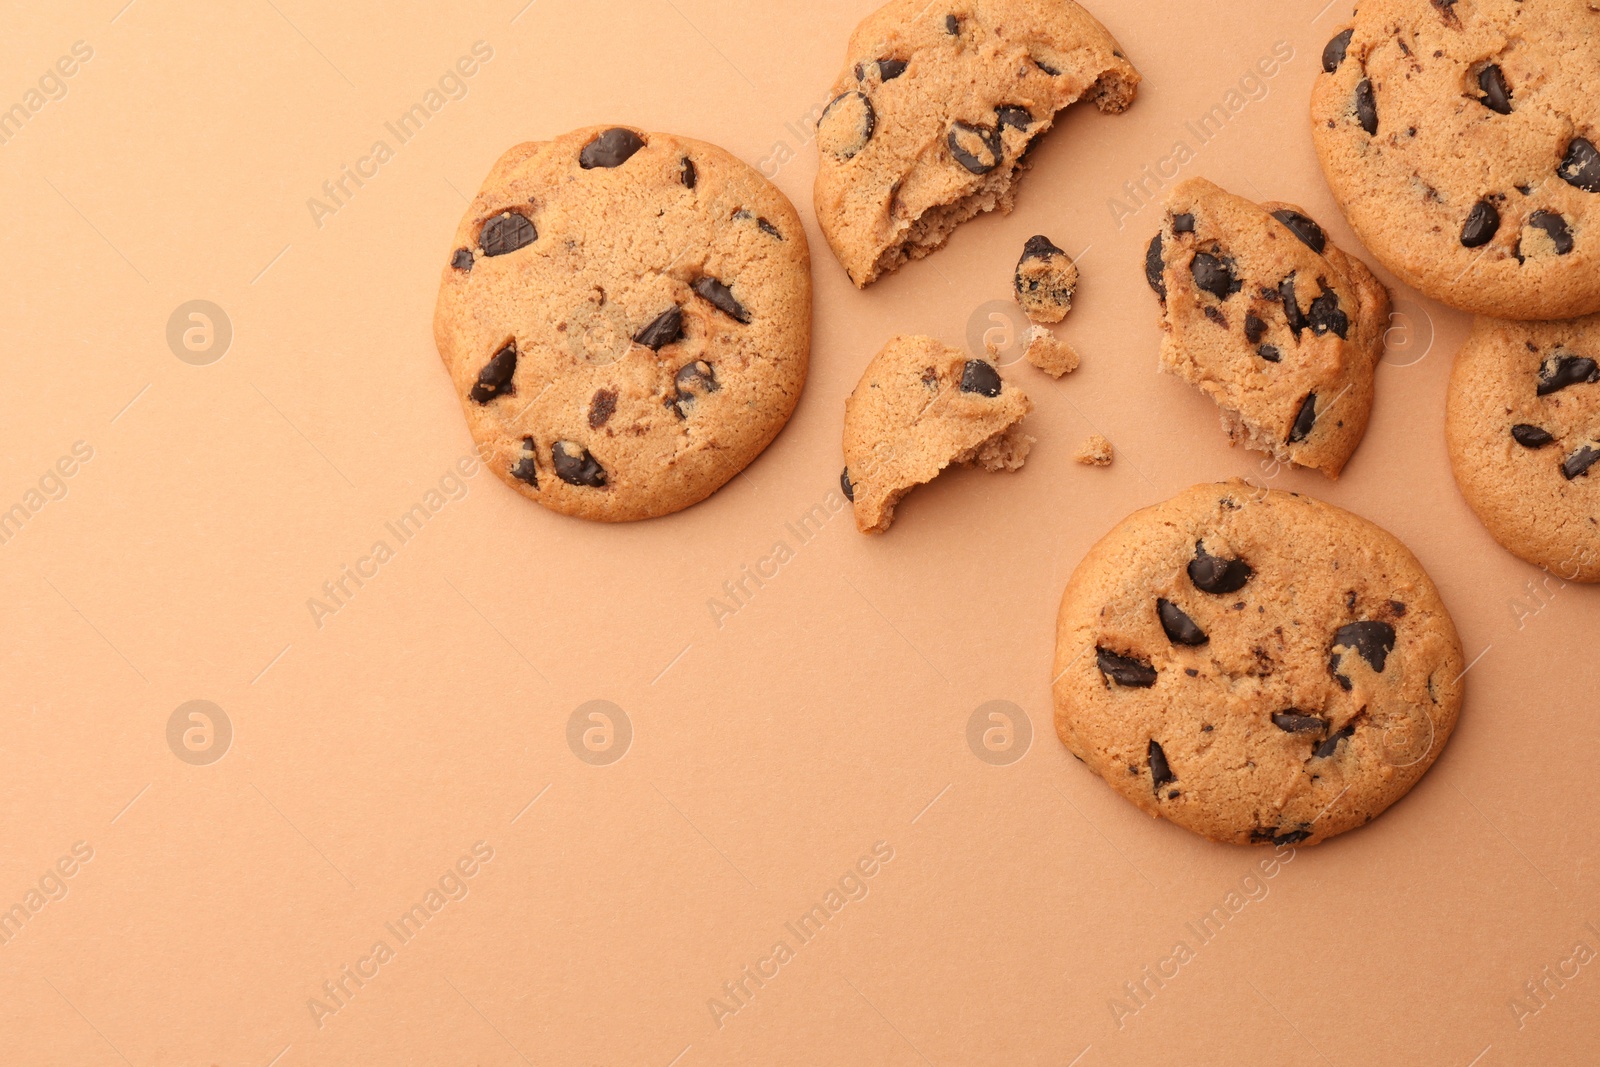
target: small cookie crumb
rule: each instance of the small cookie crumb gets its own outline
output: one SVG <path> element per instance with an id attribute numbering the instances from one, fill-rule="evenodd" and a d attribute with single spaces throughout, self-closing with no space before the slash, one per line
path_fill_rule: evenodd
<path id="1" fill-rule="evenodd" d="M 1080 448 L 1076 453 L 1074 458 L 1081 464 L 1101 467 L 1108 466 L 1112 463 L 1114 455 L 1113 447 L 1106 437 L 1095 433 Z"/>
<path id="2" fill-rule="evenodd" d="M 1016 269 L 1014 280 L 1014 290 L 1018 304 L 1032 321 L 1038 323 L 1059 323 L 1071 309 L 1073 299 L 1080 275 L 1073 260 L 1042 234 L 1029 239 Z"/>
<path id="3" fill-rule="evenodd" d="M 1079 356 L 1069 344 L 1057 338 L 1046 328 L 1036 326 L 1031 329 L 1025 357 L 1030 364 L 1056 378 L 1075 371 L 1080 365 Z"/>

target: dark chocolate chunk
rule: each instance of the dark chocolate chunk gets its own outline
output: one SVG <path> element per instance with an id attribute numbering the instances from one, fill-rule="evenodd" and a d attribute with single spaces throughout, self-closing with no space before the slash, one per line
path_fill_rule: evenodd
<path id="1" fill-rule="evenodd" d="M 538 488 L 537 469 L 535 459 L 536 442 L 532 436 L 522 438 L 523 454 L 512 468 L 510 472 L 512 477 L 533 487 Z"/>
<path id="2" fill-rule="evenodd" d="M 996 126 L 980 126 L 956 120 L 947 134 L 947 147 L 957 162 L 974 175 L 986 174 L 995 169 L 1003 160 L 1003 146 L 1000 127 Z"/>
<path id="3" fill-rule="evenodd" d="M 1063 250 L 1053 244 L 1048 237 L 1040 234 L 1029 238 L 1025 244 L 1021 260 L 1025 262 L 1032 259 L 1066 255 Z"/>
<path id="4" fill-rule="evenodd" d="M 997 124 L 1002 130 L 1007 127 L 1021 131 L 1025 131 L 1033 125 L 1035 120 L 1032 115 L 1027 109 L 1017 106 L 1008 105 L 997 108 L 996 112 Z"/>
<path id="5" fill-rule="evenodd" d="M 1374 91 L 1370 80 L 1364 78 L 1357 84 L 1355 99 L 1356 114 L 1363 129 L 1370 135 L 1376 135 L 1378 128 L 1378 118 Z"/>
<path id="6" fill-rule="evenodd" d="M 1313 752 L 1313 757 L 1317 759 L 1324 759 L 1332 757 L 1336 752 L 1340 742 L 1349 738 L 1353 735 L 1355 725 L 1353 721 L 1341 730 L 1325 739 Z"/>
<path id="7" fill-rule="evenodd" d="M 694 189 L 697 183 L 697 168 L 690 158 L 684 157 L 682 161 L 680 177 L 683 185 L 687 188 Z"/>
<path id="8" fill-rule="evenodd" d="M 1002 391 L 1003 383 L 996 369 L 986 361 L 973 359 L 966 362 L 960 385 L 960 391 L 964 393 L 976 393 L 986 397 L 998 397 Z"/>
<path id="9" fill-rule="evenodd" d="M 1251 840 L 1256 843 L 1270 843 L 1277 847 L 1291 846 L 1305 840 L 1312 835 L 1312 831 L 1305 829 L 1297 830 L 1281 833 L 1274 829 L 1257 829 L 1252 831 Z"/>
<path id="10" fill-rule="evenodd" d="M 1195 647 L 1208 643 L 1209 637 L 1184 611 L 1171 602 L 1163 598 L 1158 598 L 1157 605 L 1159 618 L 1163 629 L 1171 642 L 1180 645 Z"/>
<path id="11" fill-rule="evenodd" d="M 634 342 L 656 351 L 681 339 L 683 335 L 681 309 L 675 305 L 662 313 L 635 336 Z"/>
<path id="12" fill-rule="evenodd" d="M 1491 110 L 1503 115 L 1511 113 L 1512 107 L 1510 90 L 1506 83 L 1502 69 L 1497 65 L 1489 65 L 1478 74 L 1478 83 L 1484 94 L 1480 99 L 1481 103 Z"/>
<path id="13" fill-rule="evenodd" d="M 623 128 L 613 128 L 604 132 L 584 147 L 580 153 L 579 164 L 583 169 L 612 168 L 619 167 L 644 147 L 644 142 L 635 131 Z"/>
<path id="14" fill-rule="evenodd" d="M 841 488 L 845 497 L 852 503 L 855 501 L 855 492 L 848 468 L 848 466 L 841 471 L 840 482 Z"/>
<path id="15" fill-rule="evenodd" d="M 1536 392 L 1538 397 L 1544 397 L 1575 385 L 1600 382 L 1600 365 L 1593 359 L 1568 355 L 1556 355 L 1545 361 L 1541 368 Z"/>
<path id="16" fill-rule="evenodd" d="M 694 405 L 694 401 L 700 397 L 717 391 L 721 388 L 711 364 L 703 360 L 697 360 L 682 367 L 675 376 L 676 395 L 670 401 L 680 418 L 687 418 Z"/>
<path id="17" fill-rule="evenodd" d="M 1290 230 L 1298 238 L 1319 255 L 1326 250 L 1326 234 L 1316 222 L 1303 214 L 1287 209 L 1281 209 L 1273 212 L 1273 216 Z"/>
<path id="18" fill-rule="evenodd" d="M 1054 67 L 1034 57 L 1032 57 L 1035 64 L 1041 71 L 1052 77 L 1059 76 L 1060 71 Z"/>
<path id="19" fill-rule="evenodd" d="M 1314 335 L 1323 336 L 1331 332 L 1343 339 L 1348 339 L 1349 317 L 1341 309 L 1339 299 L 1334 292 L 1324 289 L 1311 305 L 1308 316 L 1308 321 Z"/>
<path id="20" fill-rule="evenodd" d="M 1196 226 L 1196 221 L 1193 213 L 1185 213 L 1174 216 L 1172 226 L 1174 233 L 1194 233 Z"/>
<path id="21" fill-rule="evenodd" d="M 1453 10 L 1457 0 L 1431 0 L 1432 5 L 1437 9 L 1447 24 L 1457 28 L 1461 26 L 1460 16 Z"/>
<path id="22" fill-rule="evenodd" d="M 474 264 L 474 258 L 472 252 L 466 248 L 460 248 L 454 252 L 451 262 L 452 268 L 465 272 L 470 272 Z"/>
<path id="23" fill-rule="evenodd" d="M 1259 357 L 1269 362 L 1276 363 L 1280 362 L 1282 357 L 1279 349 L 1275 345 L 1267 344 L 1259 347 L 1257 353 Z"/>
<path id="24" fill-rule="evenodd" d="M 563 481 L 574 486 L 600 488 L 607 484 L 607 476 L 605 471 L 588 450 L 571 441 L 558 441 L 552 447 L 552 460 L 555 472 Z"/>
<path id="25" fill-rule="evenodd" d="M 1600 460 L 1600 449 L 1591 444 L 1586 444 L 1567 457 L 1562 463 L 1561 470 L 1563 477 L 1570 481 L 1582 476 L 1586 476 L 1591 468 Z"/>
<path id="26" fill-rule="evenodd" d="M 1097 646 L 1097 658 L 1099 668 L 1104 675 L 1119 686 L 1135 688 L 1149 688 L 1154 686 L 1158 676 L 1155 668 L 1137 659 L 1117 655 Z"/>
<path id="27" fill-rule="evenodd" d="M 1389 653 L 1393 650 L 1396 638 L 1394 627 L 1387 623 L 1369 620 L 1352 623 L 1342 627 L 1336 632 L 1333 643 L 1334 649 L 1343 648 L 1354 650 L 1376 673 L 1383 673 Z M 1334 650 L 1330 657 L 1330 671 L 1346 691 L 1351 690 L 1351 682 L 1339 672 L 1343 653 Z"/>
<path id="28" fill-rule="evenodd" d="M 1191 264 L 1191 272 L 1197 287 L 1224 301 L 1242 290 L 1242 283 L 1235 271 L 1233 262 L 1229 259 L 1203 252 L 1195 254 Z"/>
<path id="29" fill-rule="evenodd" d="M 1322 718 L 1305 714 L 1293 707 L 1284 712 L 1275 713 L 1271 716 L 1272 722 L 1283 731 L 1290 733 L 1324 733 L 1330 723 Z"/>
<path id="30" fill-rule="evenodd" d="M 1499 211 L 1493 203 L 1486 199 L 1479 201 L 1473 208 L 1464 225 L 1460 239 L 1465 247 L 1474 248 L 1483 246 L 1491 240 L 1499 229 L 1501 219 Z"/>
<path id="31" fill-rule="evenodd" d="M 1162 746 L 1152 738 L 1147 749 L 1154 789 L 1159 792 L 1160 788 L 1177 780 L 1176 775 L 1172 772 Z"/>
<path id="32" fill-rule="evenodd" d="M 726 315 L 743 324 L 748 324 L 750 320 L 749 312 L 735 299 L 729 286 L 717 279 L 707 276 L 696 280 L 692 286 L 696 293 Z"/>
<path id="33" fill-rule="evenodd" d="M 1330 40 L 1325 47 L 1322 54 L 1322 63 L 1325 73 L 1333 73 L 1341 65 L 1345 58 L 1353 36 L 1353 28 L 1345 30 Z"/>
<path id="34" fill-rule="evenodd" d="M 876 111 L 867 95 L 857 91 L 850 91 L 842 94 L 829 103 L 818 121 L 819 132 L 825 126 L 830 127 L 829 149 L 839 160 L 849 160 L 865 148 L 874 135 L 876 127 Z M 854 123 L 835 130 L 831 128 L 845 123 Z"/>
<path id="35" fill-rule="evenodd" d="M 881 59 L 876 63 L 881 80 L 886 82 L 897 78 L 903 74 L 907 68 L 907 61 L 898 59 L 888 58 L 890 59 Z"/>
<path id="36" fill-rule="evenodd" d="M 1297 443 L 1305 441 L 1314 428 L 1318 415 L 1316 407 L 1317 401 L 1317 396 L 1314 392 L 1307 395 L 1302 404 L 1290 432 L 1288 439 L 1289 443 Z"/>
<path id="37" fill-rule="evenodd" d="M 945 30 L 948 35 L 958 35 L 961 30 L 961 20 L 955 14 L 947 14 L 945 18 Z"/>
<path id="38" fill-rule="evenodd" d="M 1280 284 L 1279 295 L 1284 308 L 1287 322 L 1297 341 L 1309 324 L 1298 304 L 1295 288 L 1295 276 L 1291 275 Z"/>
<path id="39" fill-rule="evenodd" d="M 757 220 L 758 227 L 764 232 L 780 240 L 784 240 L 782 233 L 768 220 L 764 217 L 758 217 Z"/>
<path id="40" fill-rule="evenodd" d="M 1557 171 L 1558 176 L 1569 184 L 1582 190 L 1600 194 L 1600 152 L 1593 143 L 1581 136 L 1571 141 Z"/>
<path id="41" fill-rule="evenodd" d="M 1566 221 L 1557 213 L 1541 210 L 1531 214 L 1528 221 L 1530 225 L 1545 232 L 1553 242 L 1557 253 L 1561 255 L 1569 254 L 1574 249 L 1574 241 Z"/>
<path id="42" fill-rule="evenodd" d="M 1554 436 L 1542 428 L 1534 425 L 1526 424 L 1519 424 L 1512 427 L 1511 434 L 1515 441 L 1523 447 L 1536 450 L 1547 446 L 1555 441 Z"/>
<path id="43" fill-rule="evenodd" d="M 1191 581 L 1201 591 L 1215 595 L 1225 595 L 1233 593 L 1244 587 L 1254 575 L 1253 569 L 1241 559 L 1225 559 L 1208 554 L 1202 542 L 1196 542 L 1196 557 L 1188 564 L 1187 571 Z"/>
<path id="44" fill-rule="evenodd" d="M 472 400 L 481 405 L 485 405 L 498 396 L 515 394 L 513 379 L 518 357 L 515 342 L 511 341 L 497 352 L 482 369 L 475 384 L 469 394 Z"/>
<path id="45" fill-rule="evenodd" d="M 1267 327 L 1267 323 L 1253 314 L 1247 313 L 1244 324 L 1244 330 L 1247 341 L 1252 344 L 1258 343 L 1265 334 Z"/>
<path id="46" fill-rule="evenodd" d="M 615 411 L 619 393 L 614 389 L 601 389 L 596 392 L 592 398 L 588 418 L 588 423 L 591 429 L 599 429 L 607 422 Z"/>
<path id="47" fill-rule="evenodd" d="M 1148 247 L 1145 262 L 1145 270 L 1147 281 L 1150 287 L 1164 304 L 1168 296 L 1164 280 L 1163 237 L 1159 231 L 1152 239 Z"/>
<path id="48" fill-rule="evenodd" d="M 533 223 L 525 216 L 517 212 L 507 211 L 489 220 L 480 230 L 479 245 L 486 256 L 494 257 L 514 252 L 534 242 L 537 238 L 537 232 Z"/>

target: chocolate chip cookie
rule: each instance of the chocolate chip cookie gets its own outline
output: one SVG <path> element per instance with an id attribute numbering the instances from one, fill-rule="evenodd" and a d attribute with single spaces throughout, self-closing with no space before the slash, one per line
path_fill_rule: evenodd
<path id="1" fill-rule="evenodd" d="M 812 283 L 803 226 L 787 199 L 752 168 L 712 144 L 624 127 L 595 127 L 511 149 L 497 162 L 461 222 L 445 264 L 435 316 L 435 340 L 463 404 L 471 433 L 501 479 L 553 511 L 600 521 L 638 520 L 681 510 L 709 496 L 753 460 L 781 431 L 797 403 L 808 370 Z"/>
<path id="2" fill-rule="evenodd" d="M 1516 555 L 1566 581 L 1600 582 L 1600 315 L 1539 324 L 1479 318 L 1455 364 L 1450 387 L 1446 428 L 1454 474 L 1465 498 L 1498 542 Z"/>
<path id="3" fill-rule="evenodd" d="M 1139 808 L 1219 842 L 1311 845 L 1371 820 L 1406 793 L 1439 755 L 1455 725 L 1463 697 L 1463 656 L 1455 628 L 1432 582 L 1404 544 L 1370 522 L 1314 499 L 1235 483 L 1200 485 L 1125 519 L 1089 552 L 1068 583 L 1058 618 L 1054 692 L 1057 732 L 1067 748 Z"/>
<path id="4" fill-rule="evenodd" d="M 1588 0 L 1362 0 L 1357 15 L 1326 46 L 1312 101 L 1313 137 L 1327 180 L 1361 240 L 1388 268 L 1418 290 L 1463 310 L 1512 319 L 1558 319 L 1600 312 L 1600 116 L 1593 104 L 1600 73 L 1600 8 Z"/>
<path id="5" fill-rule="evenodd" d="M 1220 406 L 1223 426 L 1234 442 L 1336 479 L 1364 436 L 1373 401 L 1375 372 L 1382 355 L 1390 311 L 1389 295 L 1364 264 L 1333 246 L 1320 226 L 1298 207 L 1277 203 L 1258 205 L 1200 178 L 1178 184 L 1169 196 L 1162 229 L 1148 245 L 1146 279 L 1163 306 L 1161 368 L 1197 386 Z"/>
<path id="6" fill-rule="evenodd" d="M 930 481 L 951 464 L 996 471 L 1020 469 L 1034 441 L 1018 425 L 1033 406 L 1020 388 L 1004 380 L 993 365 L 925 336 L 893 338 L 870 363 L 846 404 L 843 445 L 847 465 L 841 477 L 841 487 L 852 502 L 859 531 L 878 534 L 890 528 L 897 503 L 916 486 Z"/>
<path id="7" fill-rule="evenodd" d="M 1140 77 L 1110 34 L 1085 10 L 1070 0 L 893 0 L 867 18 L 851 36 L 845 67 L 817 124 L 820 166 L 814 190 L 819 224 L 842 265 L 858 288 L 942 246 L 959 224 L 986 210 L 1010 211 L 1027 148 L 1052 125 L 1056 112 L 1081 99 L 1091 99 L 1104 113 L 1120 113 L 1132 103 Z"/>

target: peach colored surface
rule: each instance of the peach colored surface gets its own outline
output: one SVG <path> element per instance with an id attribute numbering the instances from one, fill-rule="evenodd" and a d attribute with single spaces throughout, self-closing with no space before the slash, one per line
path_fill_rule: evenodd
<path id="1" fill-rule="evenodd" d="M 1157 313 L 1141 272 L 1160 182 L 1200 174 L 1249 197 L 1299 202 L 1357 252 L 1316 168 L 1304 115 L 1321 48 L 1348 12 L 1344 4 L 1096 4 L 1147 80 L 1127 116 L 1073 110 L 1041 148 L 1014 215 L 969 223 L 943 252 L 857 294 L 815 229 L 809 122 L 871 0 L 476 0 L 430 5 L 325 4 L 304 0 L 89 0 L 9 6 L 0 43 L 2 133 L 0 508 L 22 505 L 0 544 L 0 909 L 0 1062 L 116 1067 L 364 1065 L 1121 1064 L 1580 1064 L 1600 1038 L 1600 822 L 1594 798 L 1597 591 L 1563 586 L 1497 548 L 1453 488 L 1441 433 L 1449 362 L 1469 323 L 1404 289 L 1370 435 L 1337 485 L 1228 448 L 1209 401 L 1156 371 Z M 802 211 L 813 244 L 818 306 L 811 383 L 788 430 L 740 479 L 681 516 L 614 529 L 564 519 L 530 505 L 480 469 L 428 332 L 439 272 L 465 198 L 508 145 L 607 120 L 712 140 L 767 171 Z M 1443 590 L 1473 663 L 1460 731 L 1429 777 L 1374 825 L 1261 870 L 1270 853 L 1218 846 L 1141 815 L 1068 757 L 1051 732 L 1048 686 L 1056 598 L 1082 553 L 1122 515 L 1198 481 L 1238 475 L 1322 496 L 1381 523 L 1412 546 Z M 1017 252 L 1038 231 L 1081 258 L 1084 284 L 1063 331 L 1085 366 L 1057 384 L 1020 363 L 1005 370 L 1035 397 L 1036 452 L 1017 476 L 957 472 L 907 498 L 890 535 L 867 540 L 825 503 L 838 482 L 842 401 L 888 335 L 923 331 L 957 344 L 1005 312 Z M 1115 466 L 1082 468 L 1072 453 L 1094 431 L 1116 444 Z"/>

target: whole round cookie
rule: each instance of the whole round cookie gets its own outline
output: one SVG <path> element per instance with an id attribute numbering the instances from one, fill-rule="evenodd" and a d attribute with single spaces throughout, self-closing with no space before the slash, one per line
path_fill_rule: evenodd
<path id="1" fill-rule="evenodd" d="M 1588 0 L 1362 0 L 1354 20 L 1328 43 L 1312 98 L 1313 136 L 1326 178 L 1362 242 L 1396 275 L 1428 295 L 1469 312 L 1513 319 L 1558 319 L 1600 312 L 1600 114 L 1594 103 L 1600 80 L 1600 7 Z"/>
<path id="2" fill-rule="evenodd" d="M 780 433 L 798 401 L 808 368 L 811 319 L 810 255 L 802 226 L 788 199 L 753 169 L 710 143 L 622 127 L 596 127 L 513 148 L 497 162 L 463 217 L 445 266 L 435 316 L 435 341 L 458 391 L 479 452 L 506 482 L 553 511 L 598 521 L 627 521 L 669 514 L 703 500 L 751 462 Z"/>
<path id="3" fill-rule="evenodd" d="M 1089 552 L 1066 587 L 1058 619 L 1054 690 L 1056 730 L 1067 748 L 1138 807 L 1211 839 L 1229 843 L 1314 844 L 1371 820 L 1408 791 L 1439 755 L 1455 726 L 1462 700 L 1464 661 L 1456 630 L 1432 582 L 1406 547 L 1378 526 L 1324 502 L 1236 482 L 1198 486 L 1126 518 Z"/>
<path id="4" fill-rule="evenodd" d="M 1575 320 L 1526 323 L 1479 318 L 1455 363 L 1450 386 L 1446 430 L 1453 471 L 1465 499 L 1498 542 L 1515 554 L 1565 581 L 1600 582 L 1600 315 Z"/>

